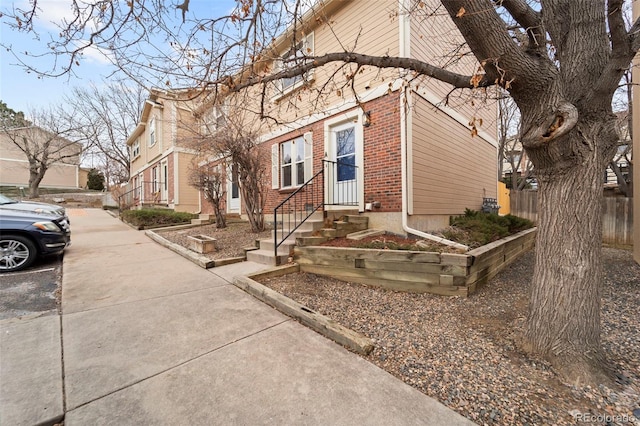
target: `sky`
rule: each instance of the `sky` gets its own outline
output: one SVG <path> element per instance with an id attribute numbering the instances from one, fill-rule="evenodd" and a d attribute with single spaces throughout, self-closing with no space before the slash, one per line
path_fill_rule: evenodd
<path id="1" fill-rule="evenodd" d="M 99 85 L 115 68 L 97 51 L 87 52 L 84 59 L 73 75 L 67 75 L 55 78 L 39 77 L 33 73 L 28 73 L 18 65 L 15 57 L 4 49 L 0 49 L 0 99 L 15 111 L 22 111 L 29 115 L 29 111 L 46 107 L 63 102 L 63 96 L 76 86 L 86 86 L 92 83 Z M 0 18 L 0 44 L 9 45 L 16 51 L 41 52 L 46 49 L 46 41 L 50 36 L 57 35 L 58 31 L 50 21 L 59 21 L 62 17 L 68 16 L 71 0 L 38 0 L 42 12 L 36 26 L 40 34 L 40 40 L 36 40 L 33 35 L 12 30 L 7 26 L 6 17 Z M 233 0 L 192 0 L 189 4 L 189 13 L 199 16 L 219 16 L 231 10 L 235 4 Z M 28 8 L 28 0 L 0 0 L 0 12 L 10 10 L 14 7 Z M 36 68 L 46 70 L 51 69 L 53 57 L 46 57 L 32 62 Z"/>

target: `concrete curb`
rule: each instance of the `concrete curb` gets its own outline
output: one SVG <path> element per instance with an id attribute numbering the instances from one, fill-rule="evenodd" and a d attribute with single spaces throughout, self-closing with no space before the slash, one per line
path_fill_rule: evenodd
<path id="1" fill-rule="evenodd" d="M 197 265 L 205 269 L 208 269 L 229 264 L 241 262 L 247 259 L 243 257 L 238 257 L 212 260 L 205 256 L 200 255 L 189 250 L 162 237 L 152 230 L 146 230 L 145 235 L 161 245 L 169 249 L 191 261 Z"/>
<path id="2" fill-rule="evenodd" d="M 373 341 L 365 336 L 359 333 L 347 328 L 327 317 L 311 310 L 305 306 L 259 283 L 251 278 L 258 278 L 275 277 L 298 271 L 300 267 L 296 264 L 271 269 L 246 276 L 238 276 L 234 278 L 234 285 L 281 312 L 297 320 L 305 326 L 359 354 L 366 355 L 370 353 L 374 347 Z"/>

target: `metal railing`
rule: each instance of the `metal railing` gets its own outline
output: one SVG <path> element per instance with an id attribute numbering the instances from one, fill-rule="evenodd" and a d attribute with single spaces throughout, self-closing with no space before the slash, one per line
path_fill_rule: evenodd
<path id="1" fill-rule="evenodd" d="M 278 250 L 284 241 L 288 238 L 317 211 L 323 209 L 325 205 L 342 205 L 349 206 L 358 205 L 357 182 L 357 166 L 337 161 L 323 160 L 323 168 L 274 208 L 274 255 L 278 264 Z M 329 184 L 325 195 L 325 175 Z"/>
<path id="2" fill-rule="evenodd" d="M 341 161 L 337 161 L 323 160 L 323 169 L 326 169 L 326 178 L 329 183 L 325 205 L 336 206 L 358 206 L 358 201 L 357 166 Z"/>
<path id="3" fill-rule="evenodd" d="M 125 210 L 134 206 L 151 205 L 168 205 L 168 201 L 166 195 L 169 191 L 165 190 L 163 195 L 162 187 L 165 182 L 155 181 L 142 181 L 137 186 L 133 186 L 118 197 L 119 210 Z"/>
<path id="4" fill-rule="evenodd" d="M 274 209 L 274 252 L 276 260 L 276 264 L 278 264 L 278 249 L 286 239 L 290 236 L 314 213 L 322 208 L 324 204 L 324 167 L 310 179 L 297 189 L 278 205 Z M 280 229 L 281 238 L 278 238 L 279 226 L 279 222 L 281 226 Z"/>

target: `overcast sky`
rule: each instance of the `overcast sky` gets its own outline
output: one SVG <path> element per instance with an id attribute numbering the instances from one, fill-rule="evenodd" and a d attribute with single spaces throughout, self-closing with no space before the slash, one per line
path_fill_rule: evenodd
<path id="1" fill-rule="evenodd" d="M 104 77 L 109 75 L 114 69 L 100 53 L 94 50 L 86 52 L 79 68 L 74 68 L 75 74 L 54 78 L 40 78 L 35 74 L 30 74 L 17 64 L 16 58 L 4 49 L 0 49 L 0 99 L 13 109 L 27 113 L 31 110 L 62 102 L 63 95 L 73 87 L 87 85 L 93 82 L 100 84 Z M 4 45 L 11 45 L 15 51 L 42 52 L 46 50 L 46 41 L 51 34 L 56 35 L 58 31 L 51 21 L 59 21 L 62 17 L 68 16 L 71 0 L 39 0 L 38 4 L 42 12 L 36 26 L 40 34 L 40 40 L 36 40 L 34 35 L 12 31 L 6 24 L 6 16 L 0 22 L 0 42 Z M 190 12 L 200 17 L 218 15 L 228 12 L 235 4 L 233 0 L 190 0 Z M 0 11 L 5 11 L 15 7 L 29 9 L 28 0 L 0 0 Z M 48 56 L 29 63 L 40 69 L 49 71 L 52 67 L 54 57 Z"/>

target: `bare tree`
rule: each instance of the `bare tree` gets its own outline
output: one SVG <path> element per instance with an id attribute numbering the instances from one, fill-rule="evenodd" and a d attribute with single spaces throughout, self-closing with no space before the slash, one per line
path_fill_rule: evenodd
<path id="1" fill-rule="evenodd" d="M 48 44 L 51 54 L 68 59 L 61 67 L 38 71 L 54 75 L 70 72 L 88 47 L 108 50 L 117 66 L 137 81 L 163 81 L 174 86 L 180 83 L 226 92 L 251 88 L 260 102 L 259 115 L 277 119 L 277 114 L 270 114 L 268 100 L 274 83 L 307 75 L 315 69 L 326 70 L 330 82 L 308 90 L 326 93 L 354 89 L 363 69 L 396 70 L 399 77 L 418 85 L 420 79 L 435 78 L 456 87 L 482 93 L 489 86 L 499 85 L 513 98 L 521 113 L 520 139 L 534 166 L 539 186 L 539 230 L 526 338 L 528 350 L 545 355 L 570 382 L 600 382 L 606 380 L 600 334 L 600 308 L 602 275 L 601 252 L 601 205 L 603 172 L 613 157 L 619 140 L 612 100 L 621 79 L 640 46 L 640 21 L 625 25 L 623 0 L 588 2 L 569 0 L 541 0 L 532 7 L 527 0 L 447 0 L 439 4 L 429 1 L 406 2 L 409 6 L 403 14 L 424 25 L 446 12 L 464 40 L 456 50 L 456 57 L 465 60 L 471 53 L 479 65 L 476 72 L 457 72 L 443 66 L 460 61 L 433 63 L 411 56 L 371 55 L 359 50 L 358 41 L 339 41 L 339 52 L 315 52 L 299 48 L 302 35 L 313 25 L 334 26 L 334 22 L 324 14 L 322 4 L 307 1 L 239 0 L 236 9 L 225 17 L 194 17 L 186 1 L 179 18 L 171 5 L 160 2 L 104 2 L 82 6 L 75 2 L 75 20 L 66 21 L 60 38 Z M 22 31 L 32 31 L 39 2 L 34 0 L 28 10 L 6 11 L 7 22 Z M 159 36 L 173 48 L 169 51 L 151 47 Z M 93 28 L 90 39 L 79 40 L 85 26 Z M 278 108 L 294 108 L 289 101 L 278 104 Z M 15 55 L 27 66 L 29 57 L 19 56 Z M 276 38 L 288 27 L 287 37 Z M 290 49 L 281 49 L 286 41 Z"/>
<path id="2" fill-rule="evenodd" d="M 206 200 L 210 202 L 214 210 L 217 228 L 226 228 L 226 216 L 224 210 L 223 201 L 226 194 L 226 183 L 223 170 L 223 164 L 216 164 L 206 163 L 200 166 L 194 165 L 191 169 L 189 175 L 189 184 L 194 187 L 203 192 Z"/>
<path id="3" fill-rule="evenodd" d="M 107 184 L 112 183 L 118 184 L 129 181 L 129 166 L 130 154 L 126 142 L 130 134 L 135 128 L 140 116 L 147 92 L 144 88 L 138 85 L 128 85 L 122 81 L 106 82 L 100 86 L 93 84 L 86 88 L 77 87 L 64 97 L 65 102 L 72 113 L 69 118 L 74 121 L 78 129 L 82 129 L 85 137 L 89 142 L 89 149 L 101 159 L 101 168 L 107 180 Z"/>
<path id="4" fill-rule="evenodd" d="M 227 97 L 223 105 L 220 101 L 213 111 L 217 111 L 214 117 L 201 117 L 200 123 L 203 127 L 194 139 L 196 148 L 202 157 L 211 157 L 216 158 L 237 174 L 237 182 L 244 210 L 247 215 L 253 232 L 262 232 L 265 228 L 264 208 L 269 180 L 267 173 L 269 158 L 259 145 L 260 124 L 253 114 L 246 112 L 243 106 L 243 97 Z"/>
<path id="5" fill-rule="evenodd" d="M 62 164 L 79 165 L 84 140 L 79 136 L 80 132 L 76 125 L 68 120 L 67 115 L 61 107 L 36 110 L 29 113 L 30 121 L 25 121 L 23 126 L 17 127 L 1 127 L 0 136 L 6 138 L 12 146 L 22 153 L 28 162 L 29 178 L 29 198 L 39 198 L 39 186 L 48 170 L 56 164 Z"/>
<path id="6" fill-rule="evenodd" d="M 505 96 L 501 96 L 498 100 L 498 113 L 499 117 L 498 136 L 498 180 L 504 179 L 504 164 L 508 163 L 510 171 L 510 179 L 507 183 L 509 188 L 513 190 L 523 190 L 527 185 L 532 176 L 533 166 L 526 156 L 521 142 L 518 137 L 519 131 L 520 114 L 517 107 L 512 98 Z"/>

